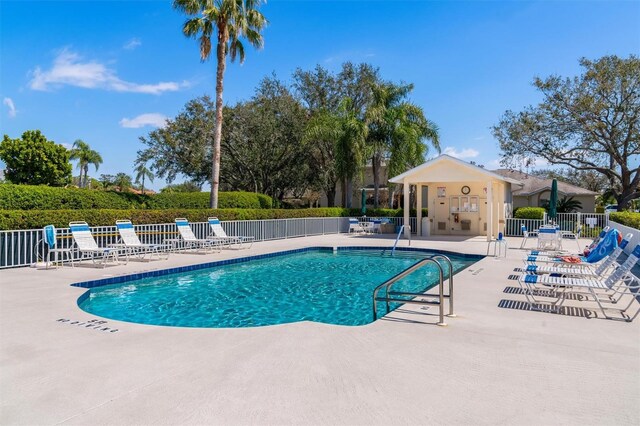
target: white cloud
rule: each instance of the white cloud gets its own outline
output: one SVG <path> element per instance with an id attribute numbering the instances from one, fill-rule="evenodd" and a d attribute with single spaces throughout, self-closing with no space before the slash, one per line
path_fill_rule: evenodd
<path id="1" fill-rule="evenodd" d="M 129 50 L 133 50 L 138 47 L 141 46 L 142 43 L 140 39 L 138 38 L 133 38 L 129 40 L 123 45 L 123 49 Z"/>
<path id="2" fill-rule="evenodd" d="M 466 148 L 458 151 L 453 147 L 446 147 L 443 152 L 443 153 L 451 156 L 456 158 L 463 159 L 474 158 L 479 155 L 479 151 L 471 148 Z"/>
<path id="3" fill-rule="evenodd" d="M 93 61 L 82 62 L 79 55 L 65 48 L 55 59 L 50 70 L 43 71 L 38 67 L 32 72 L 33 77 L 29 84 L 31 89 L 44 91 L 65 85 L 91 89 L 100 89 L 119 92 L 154 94 L 160 94 L 167 91 L 177 91 L 188 83 L 166 82 L 161 82 L 154 84 L 140 84 L 124 81 L 117 76 L 114 70 L 99 62 Z"/>
<path id="4" fill-rule="evenodd" d="M 146 113 L 137 116 L 131 119 L 123 118 L 119 123 L 122 127 L 127 128 L 139 128 L 147 126 L 160 127 L 164 127 L 167 117 L 161 114 L 157 113 Z"/>
<path id="5" fill-rule="evenodd" d="M 12 99 L 6 96 L 3 100 L 3 104 L 7 106 L 8 108 L 8 116 L 13 119 L 16 115 L 16 109 L 14 103 Z"/>

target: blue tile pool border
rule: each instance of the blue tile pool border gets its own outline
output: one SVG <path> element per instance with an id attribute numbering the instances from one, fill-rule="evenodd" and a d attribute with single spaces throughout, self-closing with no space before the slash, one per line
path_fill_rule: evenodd
<path id="1" fill-rule="evenodd" d="M 122 283 L 151 277 L 155 277 L 229 265 L 299 253 L 315 251 L 333 251 L 335 247 L 320 246 L 316 246 L 270 253 L 216 261 L 165 269 L 153 270 L 139 273 L 117 276 L 95 280 L 79 282 L 71 284 L 71 286 L 90 289 L 92 288 Z M 451 255 L 468 259 L 475 259 L 477 262 L 486 256 L 480 255 L 466 254 L 443 250 L 408 247 L 397 247 L 395 251 L 402 252 L 408 252 Z M 360 250 L 390 250 L 390 247 L 362 246 L 342 246 L 336 247 L 337 251 Z M 85 292 L 77 301 L 80 303 L 89 296 L 89 292 Z"/>

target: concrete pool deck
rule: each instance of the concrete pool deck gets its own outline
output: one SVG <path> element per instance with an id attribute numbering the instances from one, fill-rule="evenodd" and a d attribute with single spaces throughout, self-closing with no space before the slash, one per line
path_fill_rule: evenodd
<path id="1" fill-rule="evenodd" d="M 526 310 L 516 282 L 508 278 L 523 261 L 518 239 L 511 240 L 507 258 L 486 258 L 455 276 L 455 318 L 447 318 L 448 327 L 435 327 L 437 308 L 403 307 L 377 322 L 357 328 L 306 322 L 255 328 L 227 329 L 199 329 L 150 326 L 109 320 L 98 329 L 86 327 L 88 320 L 103 320 L 79 310 L 75 300 L 87 290 L 69 286 L 73 282 L 311 246 L 392 245 L 390 238 L 334 235 L 255 243 L 251 250 L 228 250 L 210 255 L 176 254 L 166 261 L 136 262 L 102 269 L 83 267 L 40 270 L 29 268 L 0 270 L 0 424 L 268 424 L 363 424 L 640 424 L 640 318 L 631 323 L 604 320 L 591 303 L 570 301 L 578 309 L 565 316 Z M 486 242 L 479 238 L 413 240 L 411 246 L 475 254 L 486 254 Z"/>

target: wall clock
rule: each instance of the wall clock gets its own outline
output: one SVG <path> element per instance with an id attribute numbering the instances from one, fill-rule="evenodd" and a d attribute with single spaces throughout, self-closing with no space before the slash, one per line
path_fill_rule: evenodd
<path id="1" fill-rule="evenodd" d="M 466 195 L 470 193 L 470 187 L 465 185 L 461 189 L 462 194 Z"/>

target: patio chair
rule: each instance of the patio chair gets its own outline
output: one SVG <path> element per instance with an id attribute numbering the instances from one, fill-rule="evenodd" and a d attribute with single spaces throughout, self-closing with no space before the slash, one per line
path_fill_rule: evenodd
<path id="1" fill-rule="evenodd" d="M 178 231 L 182 239 L 174 240 L 169 240 L 172 242 L 180 242 L 184 244 L 186 249 L 191 249 L 195 250 L 199 249 L 205 252 L 211 252 L 216 250 L 220 251 L 220 242 L 215 240 L 207 239 L 198 239 L 193 232 L 186 218 L 176 218 L 175 221 Z"/>
<path id="2" fill-rule="evenodd" d="M 118 256 L 120 249 L 112 246 L 108 247 L 100 247 L 96 242 L 91 232 L 87 223 L 83 221 L 75 221 L 68 224 L 77 249 L 81 256 L 79 260 L 81 261 L 85 259 L 85 256 L 89 256 L 94 265 L 100 265 L 104 268 L 111 257 L 115 263 L 119 263 Z M 97 263 L 96 261 L 101 261 Z"/>
<path id="3" fill-rule="evenodd" d="M 251 248 L 256 238 L 252 236 L 228 236 L 222 226 L 220 220 L 216 217 L 209 217 L 208 222 L 211 229 L 212 234 L 207 238 L 215 241 L 216 240 L 220 242 L 221 244 L 225 244 L 230 247 L 233 245 L 238 246 L 239 249 L 245 248 L 243 244 L 248 243 L 250 244 L 247 248 Z"/>
<path id="4" fill-rule="evenodd" d="M 561 248 L 561 244 L 560 235 L 556 227 L 548 227 L 544 226 L 538 229 L 538 243 L 537 248 L 544 250 L 557 250 Z"/>
<path id="5" fill-rule="evenodd" d="M 168 259 L 171 246 L 166 244 L 145 244 L 141 242 L 130 220 L 116 220 L 116 227 L 123 245 L 126 250 L 127 257 L 131 254 L 143 259 L 144 259 L 147 254 L 149 255 L 149 260 L 152 260 L 154 255 L 159 259 L 162 257 Z"/>
<path id="6" fill-rule="evenodd" d="M 56 229 L 53 225 L 46 225 L 43 229 L 43 240 L 46 245 L 46 255 L 43 254 L 43 259 L 45 262 L 45 269 L 49 269 L 50 265 L 53 263 L 56 269 L 58 268 L 58 255 L 62 255 L 60 260 L 61 264 L 67 258 L 73 267 L 75 266 L 73 260 L 73 250 L 66 248 L 59 248 L 57 244 Z M 51 261 L 51 256 L 54 255 L 54 262 Z"/>
<path id="7" fill-rule="evenodd" d="M 531 238 L 537 238 L 538 236 L 538 231 L 528 231 L 526 226 L 522 224 L 521 229 L 521 231 L 523 235 L 523 239 L 521 243 L 520 249 L 521 249 L 525 248 L 527 240 Z"/>
<path id="8" fill-rule="evenodd" d="M 640 313 L 640 309 L 632 316 L 627 315 L 626 311 L 636 301 L 636 293 L 640 288 L 640 281 L 631 273 L 631 269 L 638 264 L 640 257 L 640 245 L 637 245 L 623 264 L 619 266 L 605 279 L 596 277 L 590 278 L 573 278 L 557 277 L 549 275 L 522 275 L 517 281 L 523 290 L 526 298 L 535 310 L 550 310 L 558 312 L 565 300 L 568 293 L 583 293 L 584 289 L 591 296 L 607 319 L 631 321 Z M 539 289 L 539 284 L 550 287 L 554 290 L 550 293 L 546 293 L 544 297 L 553 297 L 557 300 L 549 305 L 550 309 L 540 308 L 541 302 L 535 298 L 535 290 Z M 620 308 L 603 305 L 612 303 L 617 304 L 625 294 L 632 295 L 631 300 L 627 306 Z M 607 314 L 607 310 L 616 310 L 623 318 L 612 317 Z"/>
<path id="9" fill-rule="evenodd" d="M 349 218 L 349 228 L 348 233 L 366 233 L 366 230 L 360 223 L 356 218 Z"/>
<path id="10" fill-rule="evenodd" d="M 557 274 L 563 276 L 587 276 L 606 277 L 614 270 L 617 265 L 617 261 L 632 238 L 634 234 L 629 233 L 624 238 L 620 245 L 616 246 L 612 252 L 596 262 L 589 263 L 589 262 L 575 264 L 558 262 L 554 265 L 544 265 L 528 264 L 524 272 L 538 274 Z"/>
<path id="11" fill-rule="evenodd" d="M 568 254 L 560 253 L 536 255 L 528 255 L 524 264 L 550 263 L 553 264 L 562 263 L 563 261 L 562 257 L 573 257 L 578 258 L 580 262 L 575 264 L 588 263 L 595 263 L 600 261 L 611 253 L 618 245 L 619 232 L 615 229 L 609 229 L 605 235 L 601 238 L 596 246 L 592 248 L 587 256 L 581 255 L 580 254 L 573 256 Z"/>
<path id="12" fill-rule="evenodd" d="M 578 253 L 581 249 L 579 240 L 581 236 L 582 230 L 582 226 L 583 225 L 579 224 L 575 232 L 567 231 L 560 231 L 561 237 L 561 238 L 566 239 L 571 239 L 575 240 L 578 248 Z"/>

